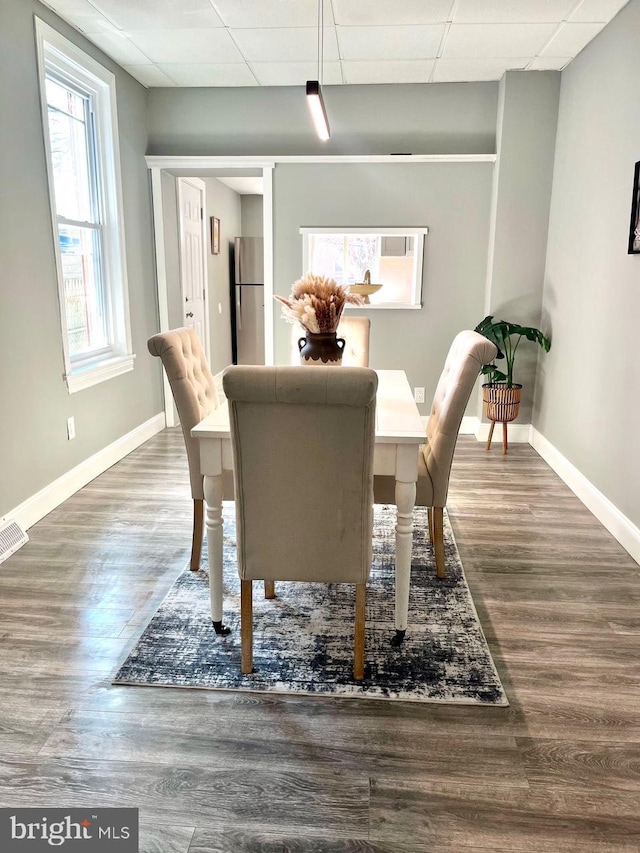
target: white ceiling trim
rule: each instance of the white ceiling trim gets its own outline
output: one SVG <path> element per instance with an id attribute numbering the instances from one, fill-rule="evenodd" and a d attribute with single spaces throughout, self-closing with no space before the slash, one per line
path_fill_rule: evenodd
<path id="1" fill-rule="evenodd" d="M 149 169 L 192 169 L 227 168 L 231 169 L 244 168 L 274 168 L 277 163 L 443 163 L 463 163 L 496 162 L 497 154 L 472 154 L 426 155 L 287 155 L 271 157 L 263 159 L 250 156 L 192 156 L 146 155 L 145 160 Z"/>

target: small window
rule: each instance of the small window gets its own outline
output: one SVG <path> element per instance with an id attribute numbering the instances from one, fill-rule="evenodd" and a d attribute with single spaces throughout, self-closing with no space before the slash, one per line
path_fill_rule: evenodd
<path id="1" fill-rule="evenodd" d="M 133 369 L 128 307 L 128 296 L 122 223 L 118 143 L 115 107 L 115 79 L 112 74 L 46 24 L 37 20 L 38 54 L 45 144 L 54 231 L 66 382 L 71 393 Z"/>
<path id="2" fill-rule="evenodd" d="M 303 239 L 303 272 L 311 272 L 335 279 L 339 284 L 355 286 L 354 290 L 361 292 L 368 308 L 421 308 L 423 252 L 424 237 L 429 229 L 397 228 L 382 229 L 376 228 L 304 228 L 300 229 Z M 366 279 L 371 283 L 370 287 L 362 286 Z"/>

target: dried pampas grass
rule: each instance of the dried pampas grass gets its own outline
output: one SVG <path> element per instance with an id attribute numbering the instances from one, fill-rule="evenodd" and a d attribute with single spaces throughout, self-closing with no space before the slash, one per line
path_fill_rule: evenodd
<path id="1" fill-rule="evenodd" d="M 359 295 L 351 294 L 348 288 L 337 284 L 334 280 L 310 273 L 294 283 L 289 299 L 276 295 L 274 298 L 281 303 L 283 318 L 292 323 L 298 323 L 307 331 L 313 333 L 328 333 L 336 331 L 345 304 L 363 304 L 363 299 Z"/>

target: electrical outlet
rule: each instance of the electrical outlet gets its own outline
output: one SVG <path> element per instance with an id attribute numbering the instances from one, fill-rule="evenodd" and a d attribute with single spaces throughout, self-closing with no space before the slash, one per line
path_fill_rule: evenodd
<path id="1" fill-rule="evenodd" d="M 416 403 L 425 403 L 425 387 L 414 387 L 414 399 Z"/>
<path id="2" fill-rule="evenodd" d="M 72 416 L 67 419 L 67 428 L 68 440 L 72 440 L 76 437 L 75 424 L 75 418 Z"/>

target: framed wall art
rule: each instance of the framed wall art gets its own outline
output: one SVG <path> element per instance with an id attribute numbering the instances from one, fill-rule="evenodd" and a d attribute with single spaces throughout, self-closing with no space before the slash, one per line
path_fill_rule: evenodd
<path id="1" fill-rule="evenodd" d="M 212 216 L 210 219 L 211 243 L 211 250 L 212 254 L 216 255 L 220 253 L 220 219 Z"/>
<path id="2" fill-rule="evenodd" d="M 628 254 L 640 254 L 640 160 L 635 165 L 631 214 Z"/>

